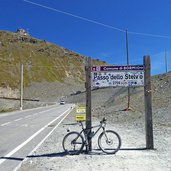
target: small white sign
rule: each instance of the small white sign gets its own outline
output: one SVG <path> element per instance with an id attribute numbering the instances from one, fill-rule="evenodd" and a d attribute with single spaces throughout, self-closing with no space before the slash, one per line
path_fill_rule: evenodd
<path id="1" fill-rule="evenodd" d="M 109 87 L 111 86 L 116 87 L 120 86 L 121 87 L 129 87 L 140 86 L 144 86 L 144 71 L 123 71 L 113 72 L 109 71 L 111 72 L 92 72 L 91 75 L 92 80 L 91 81 L 92 83 L 92 87 Z"/>

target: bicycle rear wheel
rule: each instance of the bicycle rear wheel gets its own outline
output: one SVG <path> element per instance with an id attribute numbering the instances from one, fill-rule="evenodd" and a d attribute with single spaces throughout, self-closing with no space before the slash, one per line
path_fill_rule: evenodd
<path id="1" fill-rule="evenodd" d="M 75 155 L 80 153 L 82 150 L 84 146 L 84 141 L 83 137 L 80 133 L 76 132 L 69 132 L 64 138 L 62 143 L 64 151 L 71 155 Z"/>
<path id="2" fill-rule="evenodd" d="M 120 149 L 121 145 L 121 139 L 119 135 L 114 131 L 110 130 L 106 130 L 106 131 L 101 133 L 98 138 L 98 144 L 100 149 L 104 152 L 108 154 L 114 154 Z"/>

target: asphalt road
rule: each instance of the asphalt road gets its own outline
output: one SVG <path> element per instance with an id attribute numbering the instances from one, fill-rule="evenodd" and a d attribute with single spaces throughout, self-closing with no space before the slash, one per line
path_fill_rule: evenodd
<path id="1" fill-rule="evenodd" d="M 20 164 L 25 157 L 31 152 L 40 146 L 43 142 L 57 127 L 61 122 L 69 113 L 72 109 L 73 105 L 69 104 L 65 104 L 67 105 L 54 106 L 34 109 L 30 110 L 20 111 L 2 114 L 0 114 L 0 170 L 7 171 L 15 170 Z"/>

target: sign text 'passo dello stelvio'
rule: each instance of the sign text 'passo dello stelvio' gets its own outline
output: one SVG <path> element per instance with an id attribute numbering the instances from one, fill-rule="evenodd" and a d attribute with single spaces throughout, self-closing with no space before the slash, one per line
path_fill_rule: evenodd
<path id="1" fill-rule="evenodd" d="M 130 79 L 143 79 L 143 75 L 138 75 L 134 74 L 134 75 L 128 73 L 127 72 L 124 76 L 119 74 L 115 75 L 112 74 L 108 75 L 99 75 L 96 73 L 95 72 L 93 76 L 95 77 L 92 79 L 101 80 L 118 80 L 127 79 L 125 80 Z"/>

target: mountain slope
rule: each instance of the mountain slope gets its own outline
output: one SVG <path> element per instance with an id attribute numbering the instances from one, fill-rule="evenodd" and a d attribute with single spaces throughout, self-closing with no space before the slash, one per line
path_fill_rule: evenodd
<path id="1" fill-rule="evenodd" d="M 55 82 L 64 83 L 66 79 L 79 84 L 84 82 L 84 70 L 85 56 L 81 55 L 59 46 L 50 43 L 44 40 L 39 40 L 28 35 L 22 35 L 19 33 L 15 33 L 4 31 L 0 31 L 0 87 L 6 87 L 8 86 L 12 88 L 18 88 L 20 80 L 20 64 L 24 64 L 24 86 L 29 87 L 32 83 L 45 81 L 49 83 Z M 98 60 L 93 60 L 93 63 L 98 64 L 103 64 L 105 63 Z"/>

